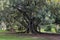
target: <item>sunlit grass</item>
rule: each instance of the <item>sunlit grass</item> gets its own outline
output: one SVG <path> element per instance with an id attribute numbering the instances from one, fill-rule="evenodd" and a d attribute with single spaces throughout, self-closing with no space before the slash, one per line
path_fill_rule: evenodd
<path id="1" fill-rule="evenodd" d="M 53 33 L 56 33 L 55 28 L 51 28 L 51 31 L 49 32 L 50 31 L 45 31 L 42 27 L 40 31 L 43 32 L 47 33 L 45 32 Z"/>
<path id="2" fill-rule="evenodd" d="M 0 32 L 8 32 L 5 30 L 0 30 Z"/>

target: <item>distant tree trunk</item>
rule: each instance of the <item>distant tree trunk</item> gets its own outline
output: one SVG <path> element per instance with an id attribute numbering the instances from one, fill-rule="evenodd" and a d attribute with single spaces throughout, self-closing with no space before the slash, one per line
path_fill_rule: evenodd
<path id="1" fill-rule="evenodd" d="M 10 32 L 15 33 L 16 32 L 14 28 L 12 26 L 10 29 Z"/>

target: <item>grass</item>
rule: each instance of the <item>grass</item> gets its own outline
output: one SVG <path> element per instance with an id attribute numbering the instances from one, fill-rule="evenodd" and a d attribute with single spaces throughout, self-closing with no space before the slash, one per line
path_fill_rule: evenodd
<path id="1" fill-rule="evenodd" d="M 41 38 L 37 37 L 25 36 L 17 36 L 13 35 L 15 36 L 12 35 L 0 34 L 0 40 L 49 40 L 46 38 Z"/>
<path id="2" fill-rule="evenodd" d="M 0 28 L 0 33 L 3 32 L 7 32 L 5 30 L 1 30 Z"/>
<path id="3" fill-rule="evenodd" d="M 0 30 L 0 40 L 49 40 L 48 38 L 41 38 L 41 37 L 32 37 L 32 36 L 19 36 L 17 34 L 16 35 L 13 35 L 13 34 L 4 34 L 4 32 L 6 32 L 6 31 Z M 2 34 L 3 33 L 3 34 Z"/>
<path id="4" fill-rule="evenodd" d="M 48 38 L 42 38 L 38 37 L 26 36 L 19 36 L 16 34 L 17 35 L 9 34 L 3 34 L 7 31 L 0 30 L 0 40 L 48 40 Z"/>

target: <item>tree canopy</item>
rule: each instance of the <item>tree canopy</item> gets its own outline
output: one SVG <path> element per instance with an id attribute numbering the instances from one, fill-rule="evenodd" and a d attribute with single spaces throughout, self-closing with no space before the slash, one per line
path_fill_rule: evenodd
<path id="1" fill-rule="evenodd" d="M 46 1 L 47 0 L 10 0 L 6 3 L 5 1 L 3 8 L 5 9 L 3 10 L 1 10 L 0 13 L 0 21 L 4 21 L 6 23 L 7 27 L 7 28 L 12 27 L 18 26 L 16 27 L 18 28 L 16 29 L 21 30 L 21 28 L 26 30 L 23 30 L 26 32 L 39 33 L 42 26 L 45 28 L 45 27 L 47 24 L 49 28 L 50 27 L 49 31 L 50 29 L 51 31 L 51 23 L 52 25 L 55 24 L 60 24 L 60 4 L 58 3 L 52 2 L 51 1 L 49 5 Z M 9 3 L 8 4 L 8 2 L 9 2 Z M 6 5 L 7 5 L 7 6 L 6 7 Z M 39 29 L 38 30 L 38 28 L 39 28 Z M 47 29 L 48 29 L 48 28 L 47 27 Z"/>

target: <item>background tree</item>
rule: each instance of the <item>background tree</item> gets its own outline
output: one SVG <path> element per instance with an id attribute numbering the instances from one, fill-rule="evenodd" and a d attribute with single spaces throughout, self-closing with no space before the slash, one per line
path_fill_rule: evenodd
<path id="1" fill-rule="evenodd" d="M 0 21 L 4 21 L 6 24 L 8 29 L 10 28 L 13 27 L 14 29 L 21 31 L 21 32 L 26 32 L 29 33 L 30 31 L 31 33 L 39 33 L 41 31 L 41 28 L 44 28 L 44 30 L 46 30 L 46 31 L 51 31 L 51 29 L 53 25 L 59 24 L 59 21 L 60 21 L 59 17 L 60 18 L 60 8 L 59 7 L 60 7 L 60 4 L 59 3 L 51 2 L 51 0 L 50 1 L 49 3 L 46 0 L 9 0 L 8 2 L 5 2 L 3 3 L 5 5 L 3 6 L 4 9 L 0 11 L 1 13 L 0 13 L 1 15 L 0 15 L 0 18 L 1 20 Z M 57 4 L 59 4 L 57 5 Z M 55 24 L 55 23 L 57 23 Z M 47 28 L 45 29 L 45 28 Z M 7 5 L 7 6 L 6 6 Z M 55 29 L 56 29 L 56 28 Z M 47 30 L 46 29 L 47 29 Z M 23 30 L 23 31 L 22 31 Z"/>

